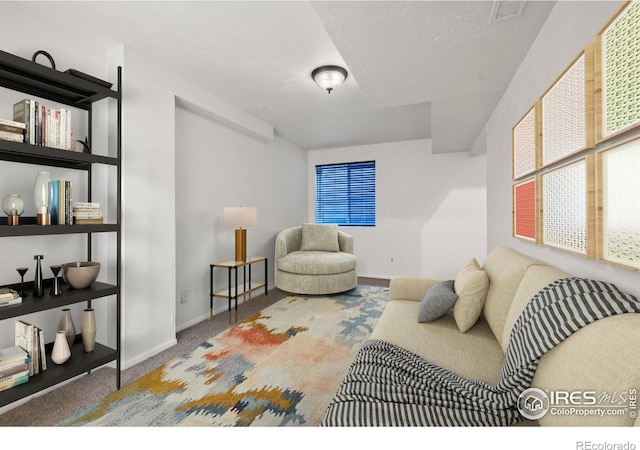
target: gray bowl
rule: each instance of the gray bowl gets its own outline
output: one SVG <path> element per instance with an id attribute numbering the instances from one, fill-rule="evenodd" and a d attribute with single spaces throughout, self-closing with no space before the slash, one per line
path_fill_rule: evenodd
<path id="1" fill-rule="evenodd" d="M 100 262 L 84 261 L 82 262 L 73 262 L 62 264 L 62 276 L 65 282 L 75 289 L 83 289 L 89 287 L 97 278 L 100 271 Z"/>

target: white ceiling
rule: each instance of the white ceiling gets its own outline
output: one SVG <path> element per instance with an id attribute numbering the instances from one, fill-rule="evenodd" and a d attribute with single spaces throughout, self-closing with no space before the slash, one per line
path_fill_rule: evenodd
<path id="1" fill-rule="evenodd" d="M 276 2 L 266 1 L 84 2 L 21 2 L 20 7 L 32 8 L 34 15 L 79 24 L 91 31 L 93 37 L 126 45 L 273 126 L 277 134 L 308 149 L 313 149 L 428 138 L 433 137 L 433 152 L 466 151 L 470 148 L 545 21 L 555 2 L 528 1 L 521 17 L 490 24 L 494 1 L 343 1 L 315 2 L 292 1 Z M 309 77 L 313 68 L 326 64 L 342 65 L 350 72 L 345 84 L 330 95 L 320 90 Z"/>

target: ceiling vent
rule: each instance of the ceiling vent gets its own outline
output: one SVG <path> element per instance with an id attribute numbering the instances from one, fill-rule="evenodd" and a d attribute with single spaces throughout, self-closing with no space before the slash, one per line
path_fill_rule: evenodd
<path id="1" fill-rule="evenodd" d="M 506 1 L 495 1 L 492 10 L 490 21 L 490 23 L 496 23 L 520 17 L 522 14 L 526 4 L 526 1 L 504 0 Z"/>

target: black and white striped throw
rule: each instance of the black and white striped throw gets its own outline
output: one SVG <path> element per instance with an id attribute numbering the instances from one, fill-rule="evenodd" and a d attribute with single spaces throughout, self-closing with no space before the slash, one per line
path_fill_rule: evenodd
<path id="1" fill-rule="evenodd" d="M 599 319 L 622 313 L 640 313 L 640 302 L 635 297 L 621 291 L 610 283 L 577 278 L 568 278 L 555 281 L 537 293 L 525 308 L 512 329 L 500 378 L 496 385 L 465 379 L 450 371 L 437 366 L 402 348 L 384 341 L 370 340 L 361 348 L 325 414 L 321 426 L 507 426 L 523 420 L 516 406 L 519 395 L 530 386 L 540 358 L 548 351 L 579 329 Z"/>

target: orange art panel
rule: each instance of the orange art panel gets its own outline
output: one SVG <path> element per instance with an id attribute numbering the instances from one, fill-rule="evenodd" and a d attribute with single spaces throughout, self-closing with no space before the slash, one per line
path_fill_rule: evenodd
<path id="1" fill-rule="evenodd" d="M 536 188 L 535 179 L 515 186 L 515 198 L 515 235 L 519 237 L 527 238 L 535 240 L 536 236 Z"/>

